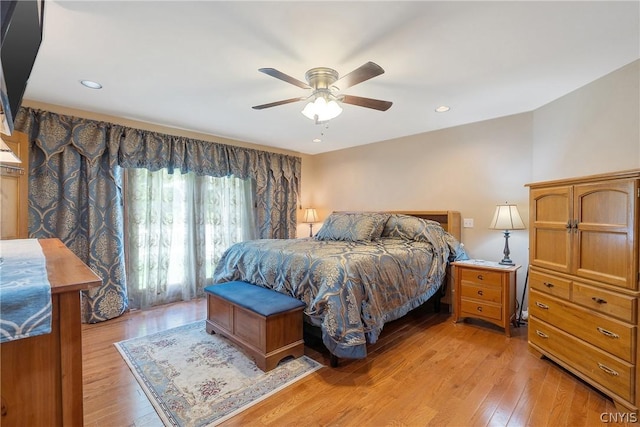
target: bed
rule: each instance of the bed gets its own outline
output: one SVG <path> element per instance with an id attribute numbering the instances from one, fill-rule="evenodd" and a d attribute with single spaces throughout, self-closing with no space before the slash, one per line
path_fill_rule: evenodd
<path id="1" fill-rule="evenodd" d="M 387 322 L 398 319 L 434 296 L 439 300 L 446 279 L 449 260 L 466 258 L 460 239 L 460 213 L 452 211 L 395 211 L 391 212 L 334 212 L 327 218 L 315 237 L 296 239 L 260 239 L 234 244 L 223 254 L 215 269 L 214 284 L 238 280 L 269 288 L 306 302 L 305 321 L 320 328 L 323 342 L 332 355 L 332 362 L 338 358 L 364 358 L 367 354 L 367 344 L 375 343 Z"/>

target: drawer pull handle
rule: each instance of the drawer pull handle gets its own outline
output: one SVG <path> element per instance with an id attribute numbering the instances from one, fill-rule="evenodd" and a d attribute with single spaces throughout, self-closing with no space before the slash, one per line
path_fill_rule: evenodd
<path id="1" fill-rule="evenodd" d="M 480 306 L 478 306 L 477 309 L 478 312 L 482 312 L 482 307 Z"/>
<path id="2" fill-rule="evenodd" d="M 546 334 L 538 330 L 536 330 L 536 334 L 541 337 L 547 339 L 549 336 Z"/>
<path id="3" fill-rule="evenodd" d="M 610 375 L 615 376 L 619 376 L 619 373 L 603 364 L 598 362 L 598 367 L 605 372 Z"/>
<path id="4" fill-rule="evenodd" d="M 477 293 L 479 296 L 483 296 L 483 292 L 482 290 L 478 290 Z"/>
<path id="5" fill-rule="evenodd" d="M 611 338 L 615 338 L 615 339 L 619 338 L 619 335 L 600 327 L 597 327 L 598 332 L 599 332 L 604 335 Z"/>
<path id="6" fill-rule="evenodd" d="M 554 284 L 549 282 L 543 282 L 543 285 L 547 287 L 547 288 L 551 288 L 554 287 Z"/>
<path id="7" fill-rule="evenodd" d="M 606 304 L 607 302 L 606 300 L 596 297 L 592 297 L 592 300 L 597 303 L 600 304 Z"/>
<path id="8" fill-rule="evenodd" d="M 547 305 L 536 301 L 535 305 L 542 309 L 547 310 L 549 309 L 549 306 Z"/>
<path id="9" fill-rule="evenodd" d="M 478 274 L 477 277 L 477 279 L 482 280 L 484 279 L 483 276 L 484 275 Z"/>

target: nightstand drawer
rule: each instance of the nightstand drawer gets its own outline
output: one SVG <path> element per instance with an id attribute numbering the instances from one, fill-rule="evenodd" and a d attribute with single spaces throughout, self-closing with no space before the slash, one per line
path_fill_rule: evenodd
<path id="1" fill-rule="evenodd" d="M 484 286 L 475 284 L 471 284 L 467 282 L 463 282 L 461 285 L 461 294 L 462 298 L 466 298 L 475 299 L 482 301 L 486 301 L 500 304 L 502 300 L 502 288 L 493 286 Z"/>
<path id="2" fill-rule="evenodd" d="M 529 323 L 529 342 L 548 352 L 584 375 L 595 381 L 619 396 L 629 401 L 633 401 L 635 381 L 634 380 L 635 370 L 633 365 L 616 358 L 589 344 L 537 319 L 532 316 Z"/>
<path id="3" fill-rule="evenodd" d="M 483 269 L 465 268 L 461 270 L 461 282 L 469 282 L 479 284 L 501 286 L 502 274 L 497 272 Z"/>
<path id="4" fill-rule="evenodd" d="M 563 301 L 536 291 L 532 290 L 530 294 L 529 314 L 559 328 L 581 339 L 629 362 L 633 361 L 633 349 L 635 349 L 635 327 L 608 317 L 596 314 L 569 302 Z"/>
<path id="5" fill-rule="evenodd" d="M 611 292 L 583 284 L 574 282 L 572 301 L 596 311 L 616 317 L 625 321 L 633 323 L 635 318 L 636 302 L 636 298 L 629 296 Z"/>
<path id="6" fill-rule="evenodd" d="M 461 316 L 470 315 L 468 316 L 479 318 L 484 318 L 496 320 L 502 320 L 502 308 L 500 305 L 488 304 L 482 302 L 465 299 L 461 299 Z"/>
<path id="7" fill-rule="evenodd" d="M 564 298 L 569 299 L 570 297 L 571 281 L 566 279 L 551 275 L 538 272 L 532 269 L 530 272 L 530 285 L 531 289 L 535 289 L 545 293 Z"/>

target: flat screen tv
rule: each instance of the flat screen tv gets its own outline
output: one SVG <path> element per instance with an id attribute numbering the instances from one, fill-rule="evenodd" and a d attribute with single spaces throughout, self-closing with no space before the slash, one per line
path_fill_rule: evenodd
<path id="1" fill-rule="evenodd" d="M 0 57 L 0 132 L 9 135 L 14 131 L 14 121 L 21 103 L 43 36 L 44 0 L 1 0 Z"/>

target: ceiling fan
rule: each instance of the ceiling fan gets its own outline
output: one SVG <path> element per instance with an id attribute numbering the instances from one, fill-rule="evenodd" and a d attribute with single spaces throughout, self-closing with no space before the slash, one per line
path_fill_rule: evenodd
<path id="1" fill-rule="evenodd" d="M 283 100 L 251 107 L 258 110 L 295 102 L 306 100 L 310 101 L 302 112 L 305 116 L 315 121 L 316 124 L 323 123 L 336 117 L 343 111 L 339 103 L 349 104 L 382 111 L 388 110 L 393 102 L 342 94 L 341 91 L 384 73 L 383 69 L 378 65 L 372 62 L 368 62 L 340 78 L 338 72 L 330 68 L 322 67 L 312 68 L 305 73 L 306 83 L 281 72 L 273 68 L 260 68 L 258 71 L 304 89 L 313 90 L 310 95 Z"/>

